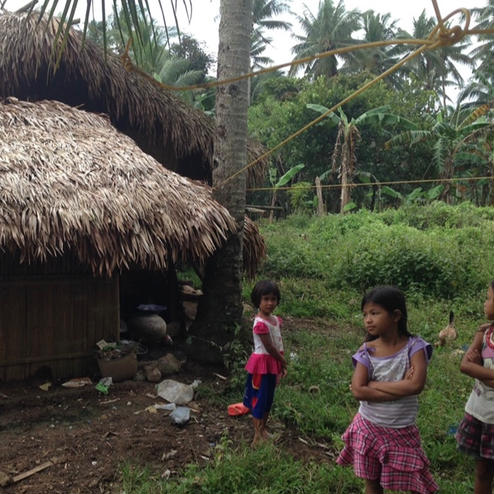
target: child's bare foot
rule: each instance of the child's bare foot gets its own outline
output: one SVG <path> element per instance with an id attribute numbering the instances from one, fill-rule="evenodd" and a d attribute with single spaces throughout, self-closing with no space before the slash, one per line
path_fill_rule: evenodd
<path id="1" fill-rule="evenodd" d="M 258 446 L 267 439 L 262 435 L 260 435 L 256 434 L 253 439 L 251 443 L 251 447 L 254 448 Z"/>

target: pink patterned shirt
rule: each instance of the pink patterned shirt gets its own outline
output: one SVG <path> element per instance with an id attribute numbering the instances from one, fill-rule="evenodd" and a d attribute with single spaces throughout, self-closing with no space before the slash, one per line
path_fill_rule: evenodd
<path id="1" fill-rule="evenodd" d="M 253 334 L 254 350 L 249 359 L 245 367 L 248 372 L 252 374 L 281 374 L 282 370 L 281 362 L 269 354 L 263 344 L 259 335 L 265 334 L 269 335 L 273 344 L 279 352 L 283 354 L 284 349 L 281 334 L 281 329 L 282 321 L 280 317 L 274 315 L 274 321 L 270 322 L 258 316 L 254 319 L 253 330 Z"/>

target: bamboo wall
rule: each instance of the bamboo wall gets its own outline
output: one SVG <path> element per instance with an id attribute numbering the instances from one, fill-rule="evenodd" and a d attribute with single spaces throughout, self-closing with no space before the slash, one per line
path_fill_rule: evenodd
<path id="1" fill-rule="evenodd" d="M 43 267 L 44 273 L 32 266 L 31 271 L 13 266 L 11 261 L 0 265 L 0 381 L 6 381 L 26 379 L 44 368 L 50 368 L 53 379 L 91 376 L 95 369 L 95 343 L 103 338 L 114 342 L 119 337 L 119 306 L 118 277 L 109 278 L 95 278 L 75 267 L 70 274 L 57 273 L 61 269 Z"/>

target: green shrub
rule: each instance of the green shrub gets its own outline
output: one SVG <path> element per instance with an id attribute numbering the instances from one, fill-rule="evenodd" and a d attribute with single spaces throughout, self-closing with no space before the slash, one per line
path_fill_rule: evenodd
<path id="1" fill-rule="evenodd" d="M 375 213 L 363 210 L 347 215 L 328 215 L 322 218 L 297 216 L 262 229 L 268 246 L 268 257 L 260 275 L 275 278 L 281 275 L 286 278 L 310 280 L 328 288 L 339 289 L 346 286 L 361 291 L 378 284 L 394 284 L 407 291 L 451 299 L 461 295 L 470 296 L 483 288 L 492 275 L 488 253 L 494 249 L 494 208 L 476 208 L 470 204 L 451 206 L 439 202 L 426 206 L 409 206 L 397 210 Z M 294 305 L 303 306 L 302 292 L 295 296 Z M 306 317 L 311 310 L 304 311 L 299 308 L 296 314 Z M 306 291 L 307 282 L 300 289 L 293 287 L 296 292 Z"/>

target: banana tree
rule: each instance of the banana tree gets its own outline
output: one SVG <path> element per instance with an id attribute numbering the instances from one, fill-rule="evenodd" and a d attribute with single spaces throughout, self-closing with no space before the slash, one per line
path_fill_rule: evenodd
<path id="1" fill-rule="evenodd" d="M 354 175 L 357 165 L 357 160 L 356 151 L 360 137 L 359 127 L 372 124 L 378 124 L 384 127 L 398 124 L 410 128 L 415 127 L 413 123 L 403 117 L 390 113 L 388 106 L 381 106 L 367 111 L 355 118 L 350 119 L 340 107 L 337 114 L 331 113 L 327 116 L 333 123 L 338 125 L 338 130 L 335 144 L 333 150 L 331 161 L 331 173 L 337 173 L 341 185 L 340 208 L 340 212 L 345 213 L 347 204 L 351 201 L 351 181 Z M 325 106 L 317 104 L 307 104 L 307 107 L 322 114 L 329 110 Z"/>
<path id="2" fill-rule="evenodd" d="M 270 224 L 273 220 L 274 212 L 274 207 L 276 199 L 277 192 L 279 188 L 285 186 L 298 172 L 304 168 L 305 164 L 298 164 L 291 168 L 278 179 L 277 178 L 277 168 L 273 167 L 269 169 L 269 180 L 273 188 L 271 204 L 271 208 L 269 219 Z"/>
<path id="3" fill-rule="evenodd" d="M 426 116 L 424 122 L 428 129 L 411 129 L 394 136 L 384 145 L 388 148 L 397 145 L 408 144 L 410 147 L 420 142 L 427 141 L 431 143 L 433 154 L 433 163 L 440 174 L 441 178 L 452 179 L 456 170 L 467 174 L 475 160 L 465 160 L 466 153 L 476 142 L 480 144 L 488 134 L 492 140 L 493 122 L 485 116 L 489 109 L 486 104 L 472 111 L 465 111 L 458 107 L 451 115 L 446 115 L 442 112 L 435 117 Z M 440 197 L 447 202 L 451 202 L 451 182 L 447 182 Z M 460 167 L 460 162 L 468 164 L 462 171 Z M 489 172 L 489 167 L 484 171 Z"/>

